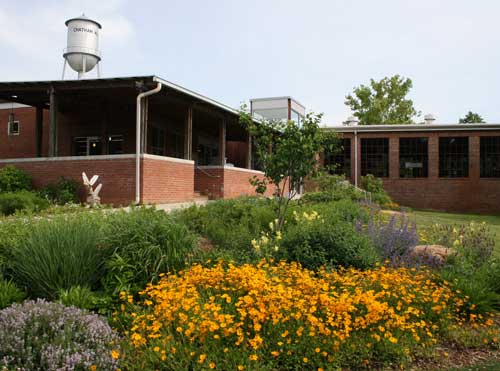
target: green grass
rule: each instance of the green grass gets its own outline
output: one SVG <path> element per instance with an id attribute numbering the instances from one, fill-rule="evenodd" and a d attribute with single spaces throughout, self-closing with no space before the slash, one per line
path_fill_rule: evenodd
<path id="1" fill-rule="evenodd" d="M 496 252 L 500 255 L 500 215 L 488 215 L 466 214 L 451 213 L 419 210 L 414 210 L 409 214 L 415 218 L 418 227 L 421 226 L 429 226 L 436 223 L 441 224 L 447 224 L 451 225 L 458 224 L 465 224 L 473 221 L 479 223 L 486 222 L 495 238 L 496 244 Z"/>
<path id="2" fill-rule="evenodd" d="M 453 368 L 446 371 L 496 371 L 500 370 L 500 361 L 496 360 L 495 361 L 491 361 L 486 363 L 482 363 L 477 365 L 472 366 L 468 366 L 460 368 Z"/>

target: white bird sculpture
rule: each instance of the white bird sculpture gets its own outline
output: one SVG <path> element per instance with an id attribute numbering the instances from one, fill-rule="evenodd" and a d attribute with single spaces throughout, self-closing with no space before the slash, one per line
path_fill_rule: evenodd
<path id="1" fill-rule="evenodd" d="M 87 191 L 87 197 L 86 201 L 89 206 L 93 207 L 100 204 L 100 200 L 99 193 L 102 187 L 102 184 L 96 185 L 98 186 L 94 189 L 93 187 L 99 177 L 98 175 L 95 175 L 89 180 L 85 172 L 83 172 L 82 175 L 83 183 Z"/>

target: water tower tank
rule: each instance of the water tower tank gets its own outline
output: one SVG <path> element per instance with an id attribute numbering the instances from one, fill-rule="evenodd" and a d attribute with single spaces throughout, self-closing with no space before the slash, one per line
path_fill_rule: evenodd
<path id="1" fill-rule="evenodd" d="M 99 23 L 89 18 L 82 14 L 82 16 L 70 19 L 65 22 L 67 29 L 67 48 L 64 49 L 65 66 L 67 62 L 74 71 L 78 72 L 78 78 L 83 77 L 85 73 L 90 71 L 97 65 L 99 76 L 99 63 L 101 59 L 98 45 L 99 33 L 101 26 Z M 63 80 L 64 78 L 64 67 L 63 69 Z"/>

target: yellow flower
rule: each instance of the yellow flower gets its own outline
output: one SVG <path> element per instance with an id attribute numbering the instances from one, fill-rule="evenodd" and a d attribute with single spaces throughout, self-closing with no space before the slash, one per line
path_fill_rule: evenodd
<path id="1" fill-rule="evenodd" d="M 97 370 L 97 366 L 95 365 L 91 365 L 90 368 L 91 371 L 96 371 Z"/>
<path id="2" fill-rule="evenodd" d="M 209 367 L 210 369 L 214 369 L 215 367 L 215 363 L 214 362 L 210 362 Z"/>
<path id="3" fill-rule="evenodd" d="M 200 364 L 204 362 L 206 358 L 206 355 L 204 354 L 202 354 L 199 356 L 198 363 L 200 363 Z"/>
<path id="4" fill-rule="evenodd" d="M 252 361 L 256 361 L 258 360 L 258 356 L 255 354 L 253 354 L 249 356 L 249 359 Z"/>
<path id="5" fill-rule="evenodd" d="M 309 361 L 307 357 L 304 357 L 303 360 L 304 363 L 308 363 L 308 361 Z"/>
<path id="6" fill-rule="evenodd" d="M 117 359 L 120 357 L 120 352 L 117 350 L 112 350 L 111 353 L 112 358 L 116 360 Z"/>
<path id="7" fill-rule="evenodd" d="M 246 368 L 242 365 L 238 365 L 237 367 L 238 371 L 242 371 Z"/>

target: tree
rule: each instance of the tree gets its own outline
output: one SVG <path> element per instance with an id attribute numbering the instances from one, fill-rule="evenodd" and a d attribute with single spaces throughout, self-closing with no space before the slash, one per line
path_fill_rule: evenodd
<path id="1" fill-rule="evenodd" d="M 415 117 L 421 114 L 415 110 L 412 100 L 406 97 L 412 87 L 412 83 L 411 79 L 402 77 L 398 75 L 390 77 L 386 77 L 379 81 L 370 80 L 370 86 L 362 85 L 353 89 L 353 93 L 346 96 L 345 104 L 350 107 L 354 114 L 359 120 L 359 125 L 366 125 L 373 124 L 377 125 L 412 124 L 414 115 Z"/>
<path id="2" fill-rule="evenodd" d="M 322 114 L 308 113 L 300 125 L 293 121 L 272 120 L 274 121 L 262 120 L 256 123 L 243 105 L 240 115 L 240 121 L 249 131 L 259 161 L 265 176 L 263 180 L 255 177 L 250 180 L 257 192 L 263 194 L 270 184 L 276 186 L 277 205 L 276 209 L 277 219 L 277 230 L 281 231 L 284 223 L 284 219 L 290 202 L 296 195 L 302 184 L 305 177 L 315 175 L 319 170 L 317 156 L 327 149 L 331 148 L 335 142 L 336 133 L 322 131 L 319 126 Z"/>
<path id="3" fill-rule="evenodd" d="M 471 111 L 470 111 L 464 116 L 466 117 L 462 118 L 459 119 L 459 123 L 463 124 L 470 123 L 483 123 L 485 122 L 482 117 L 478 114 Z"/>

